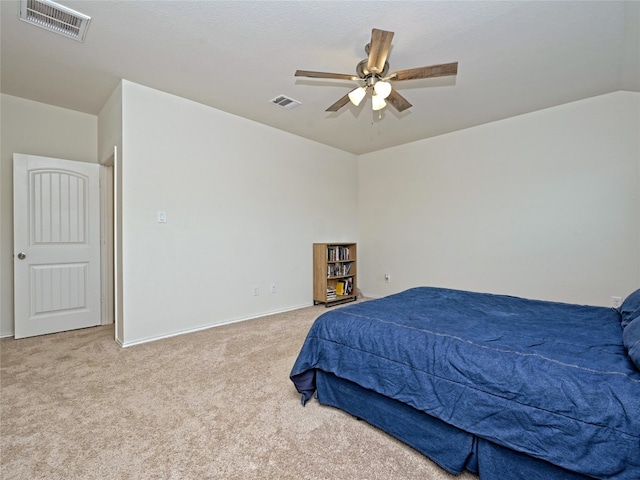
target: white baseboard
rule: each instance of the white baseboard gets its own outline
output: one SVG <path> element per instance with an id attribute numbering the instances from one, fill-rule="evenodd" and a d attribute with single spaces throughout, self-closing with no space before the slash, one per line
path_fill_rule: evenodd
<path id="1" fill-rule="evenodd" d="M 309 307 L 314 304 L 310 303 L 308 304 L 300 305 L 278 310 L 266 312 L 255 315 L 233 319 L 217 323 L 209 324 L 190 329 L 181 330 L 170 333 L 138 340 L 131 342 L 127 342 L 123 343 L 117 340 L 116 341 L 117 344 L 124 348 L 151 342 L 172 337 L 196 332 L 220 326 L 232 324 L 263 317 Z"/>

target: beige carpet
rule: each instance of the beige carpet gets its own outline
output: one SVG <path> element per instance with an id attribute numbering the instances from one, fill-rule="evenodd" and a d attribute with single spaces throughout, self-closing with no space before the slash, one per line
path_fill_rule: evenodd
<path id="1" fill-rule="evenodd" d="M 4 479 L 342 479 L 477 479 L 468 473 L 454 478 L 423 456 L 380 431 L 336 409 L 319 405 L 315 399 L 303 408 L 288 375 L 313 319 L 326 310 L 323 306 L 316 306 L 122 349 L 114 342 L 112 325 L 21 340 L 6 339 L 0 340 L 0 437 L 0 477 Z"/>

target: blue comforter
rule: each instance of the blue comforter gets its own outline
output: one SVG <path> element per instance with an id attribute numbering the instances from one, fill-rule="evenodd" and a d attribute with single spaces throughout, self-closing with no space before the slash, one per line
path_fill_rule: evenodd
<path id="1" fill-rule="evenodd" d="M 315 390 L 313 373 L 318 368 L 411 406 L 477 436 L 583 474 L 599 478 L 640 479 L 640 373 L 631 362 L 623 345 L 619 314 L 614 309 L 530 300 L 513 297 L 436 288 L 420 287 L 380 299 L 360 303 L 326 312 L 316 320 L 292 369 L 291 378 L 306 402 Z"/>

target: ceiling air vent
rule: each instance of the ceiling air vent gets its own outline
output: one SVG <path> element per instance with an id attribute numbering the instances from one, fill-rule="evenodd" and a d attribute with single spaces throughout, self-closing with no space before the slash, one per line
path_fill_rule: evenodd
<path id="1" fill-rule="evenodd" d="M 301 104 L 302 103 L 296 100 L 295 100 L 283 95 L 281 95 L 271 100 L 270 102 L 274 104 L 287 109 L 291 109 Z"/>
<path id="2" fill-rule="evenodd" d="M 91 18 L 88 16 L 56 3 L 48 0 L 20 0 L 20 19 L 27 22 L 81 42 L 84 40 Z"/>

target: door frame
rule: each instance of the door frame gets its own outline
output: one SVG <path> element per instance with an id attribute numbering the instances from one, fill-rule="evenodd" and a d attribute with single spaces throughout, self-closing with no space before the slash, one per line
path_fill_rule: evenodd
<path id="1" fill-rule="evenodd" d="M 115 196 L 115 158 L 117 151 L 114 147 L 114 154 L 100 164 L 100 221 L 101 225 L 100 234 L 101 251 L 100 255 L 101 259 L 100 316 L 100 324 L 103 325 L 115 323 L 115 262 L 114 258 L 115 238 L 115 210 L 114 206 Z M 12 332 L 5 335 L 9 337 L 15 337 L 15 324 Z M 14 277 L 12 273 L 11 278 L 13 288 L 15 290 Z M 15 304 L 13 306 L 12 315 L 15 319 Z"/>
<path id="2" fill-rule="evenodd" d="M 103 325 L 115 323 L 114 273 L 114 160 L 114 156 L 112 156 L 100 165 L 100 185 L 101 247 L 101 323 Z"/>

